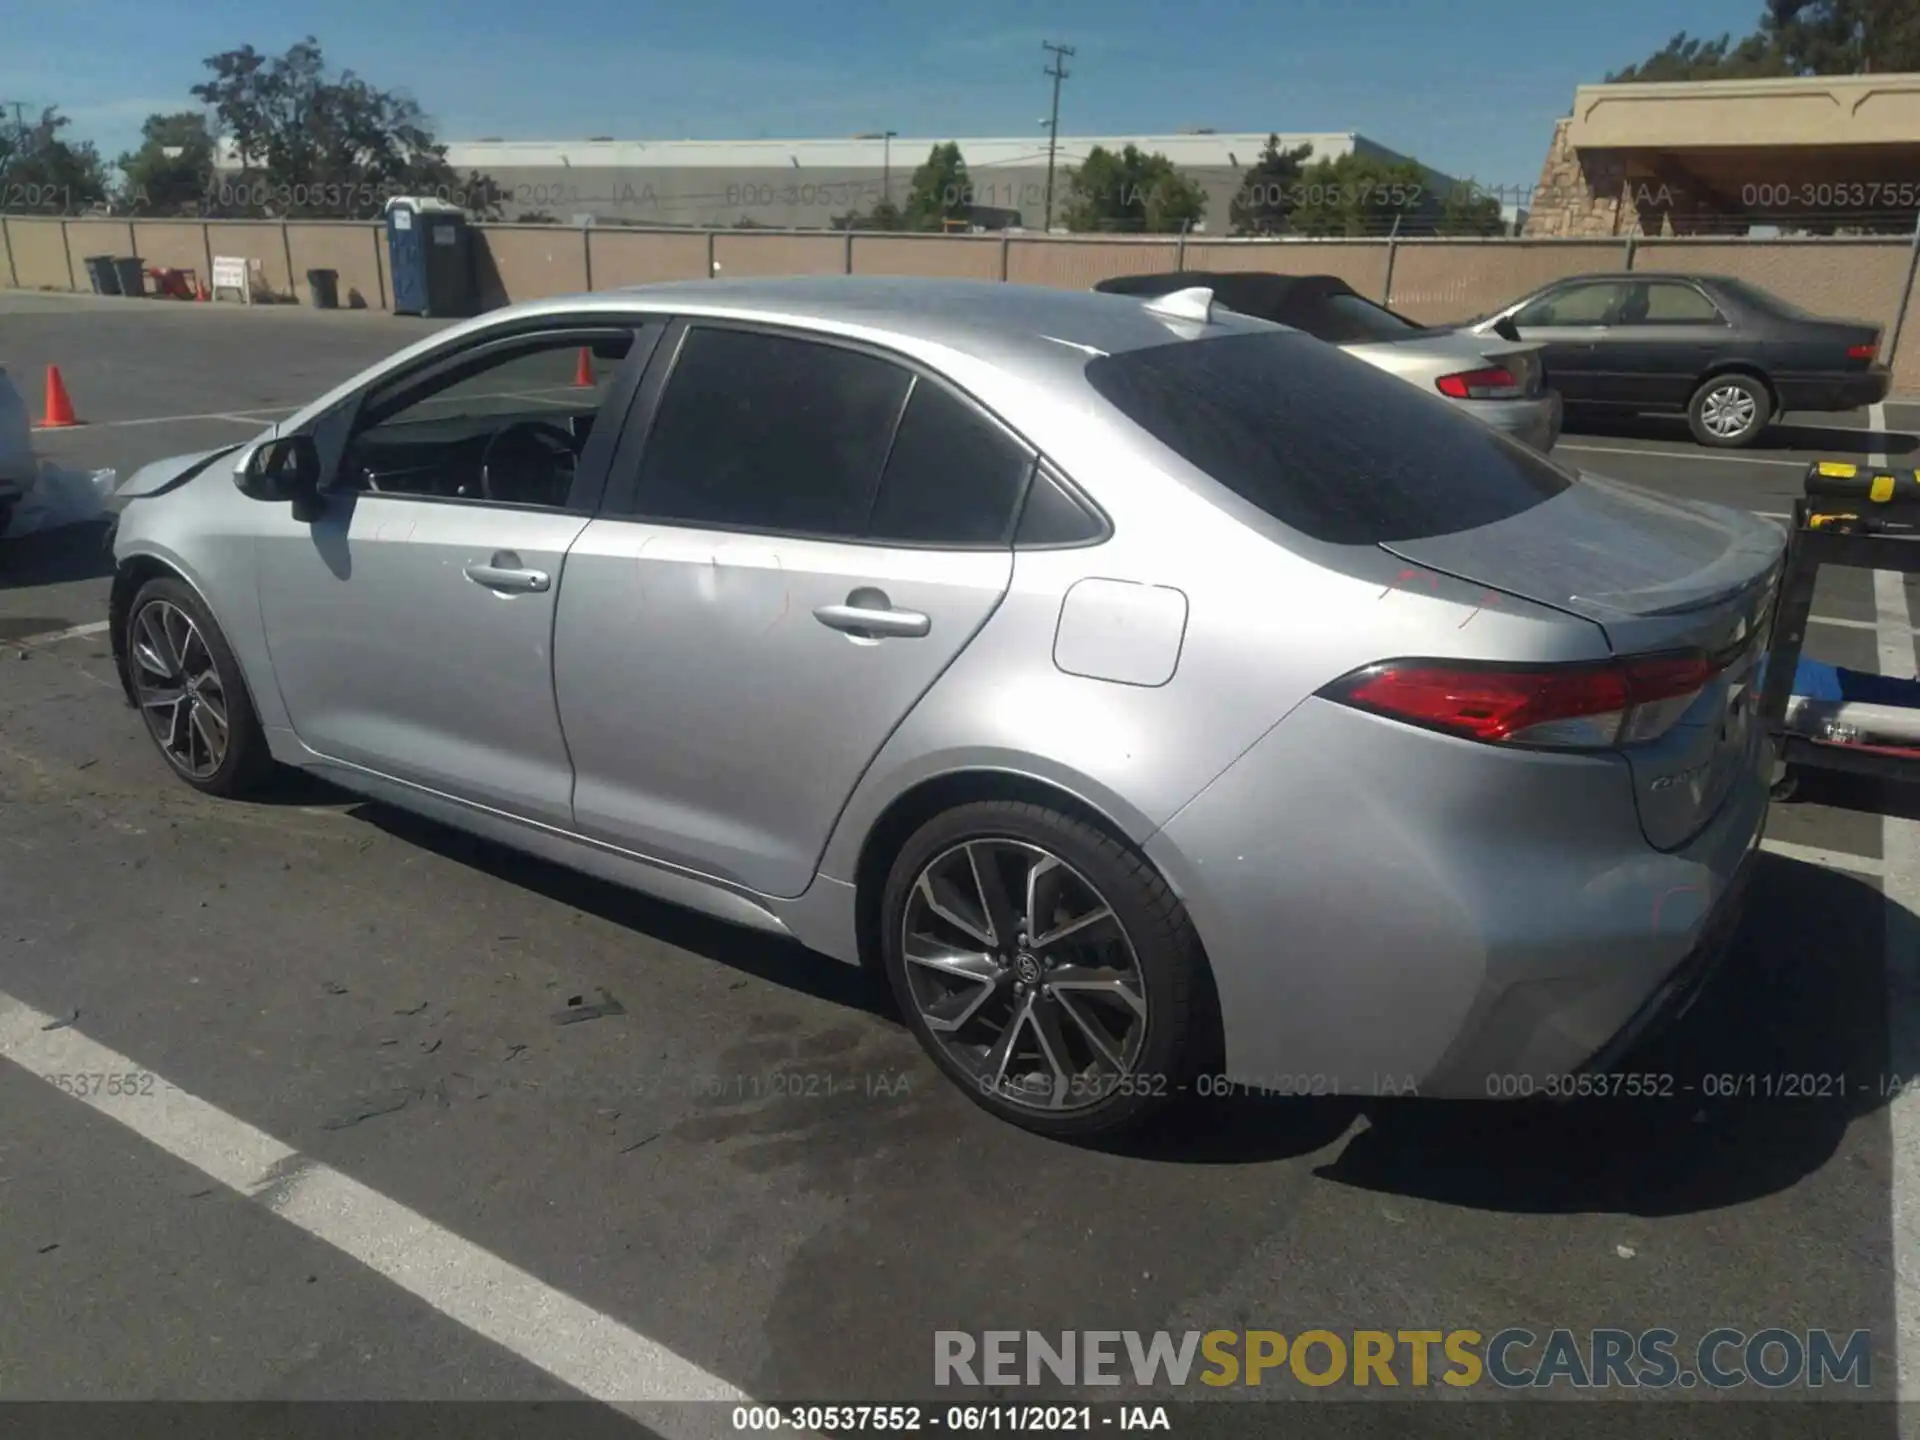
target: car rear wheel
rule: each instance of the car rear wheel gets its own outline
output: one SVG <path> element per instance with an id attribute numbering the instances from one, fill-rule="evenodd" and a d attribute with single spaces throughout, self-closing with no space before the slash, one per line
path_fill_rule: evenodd
<path id="1" fill-rule="evenodd" d="M 909 1024 L 939 1067 L 985 1109 L 1026 1129 L 1061 1137 L 1087 1137 L 1136 1128 L 1183 1093 L 1212 1051 L 1201 1039 L 1205 961 L 1183 906 L 1146 860 L 1090 824 L 1036 804 L 981 801 L 958 807 L 927 822 L 906 843 L 892 868 L 882 902 L 883 958 L 890 983 Z"/>
<path id="2" fill-rule="evenodd" d="M 126 666 L 133 695 L 155 745 L 174 773 L 199 792 L 226 797 L 239 796 L 254 788 L 273 769 L 270 754 L 232 650 L 197 595 L 184 583 L 168 576 L 147 581 L 129 607 L 125 643 Z"/>
<path id="3" fill-rule="evenodd" d="M 1766 386 L 1756 378 L 1741 374 L 1724 374 L 1709 378 L 1698 387 L 1689 405 L 1688 418 L 1693 435 L 1700 444 L 1733 449 L 1750 445 L 1758 439 L 1771 418 L 1772 402 Z"/>

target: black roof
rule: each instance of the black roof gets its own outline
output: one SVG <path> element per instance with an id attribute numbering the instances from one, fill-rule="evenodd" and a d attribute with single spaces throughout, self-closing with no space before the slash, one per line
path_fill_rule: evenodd
<path id="1" fill-rule="evenodd" d="M 1374 306 L 1378 304 L 1333 275 L 1283 275 L 1260 272 L 1181 271 L 1116 277 L 1099 282 L 1095 287 L 1100 292 L 1151 297 L 1197 287 L 1209 288 L 1217 302 L 1241 314 L 1294 327 L 1334 344 L 1378 338 L 1331 302 L 1341 296 L 1355 296 Z"/>

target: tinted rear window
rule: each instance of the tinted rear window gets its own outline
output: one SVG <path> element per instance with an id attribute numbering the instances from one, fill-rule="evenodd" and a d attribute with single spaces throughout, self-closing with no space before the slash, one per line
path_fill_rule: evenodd
<path id="1" fill-rule="evenodd" d="M 1113 406 L 1181 457 L 1287 526 L 1313 539 L 1337 544 L 1378 544 L 1459 532 L 1510 518 L 1566 490 L 1573 478 L 1547 460 L 1407 383 L 1300 334 L 1238 335 L 1151 347 L 1097 358 L 1087 365 L 1088 382 Z"/>

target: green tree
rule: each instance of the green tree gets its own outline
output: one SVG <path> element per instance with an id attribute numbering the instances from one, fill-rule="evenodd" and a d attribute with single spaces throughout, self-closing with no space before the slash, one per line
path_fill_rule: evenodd
<path id="1" fill-rule="evenodd" d="M 105 202 L 108 192 L 106 168 L 92 142 L 69 142 L 60 136 L 71 122 L 54 107 L 45 108 L 37 120 L 0 120 L 0 204 L 19 210 L 59 214 L 73 214 Z"/>
<path id="2" fill-rule="evenodd" d="M 903 231 L 909 228 L 906 217 L 899 207 L 882 198 L 867 212 L 851 212 L 831 219 L 832 228 L 841 230 L 882 231 L 892 232 Z"/>
<path id="3" fill-rule="evenodd" d="M 1230 204 L 1230 223 L 1234 234 L 1268 235 L 1286 231 L 1303 166 L 1312 158 L 1313 146 L 1308 144 L 1282 149 L 1277 135 L 1270 135 L 1261 155 L 1245 174 L 1240 188 Z"/>
<path id="4" fill-rule="evenodd" d="M 143 141 L 138 150 L 122 154 L 116 162 L 124 178 L 119 191 L 124 205 L 135 213 L 165 215 L 196 213 L 205 205 L 214 170 L 214 142 L 204 114 L 188 111 L 149 115 L 142 128 Z"/>
<path id="5" fill-rule="evenodd" d="M 238 160 L 239 173 L 221 179 L 213 191 L 223 212 L 251 215 L 319 214 L 362 219 L 379 213 L 392 195 L 438 195 L 489 216 L 498 208 L 499 195 L 490 181 L 474 172 L 462 180 L 451 167 L 416 101 L 378 88 L 350 70 L 329 73 L 319 42 L 310 35 L 278 56 L 266 56 L 249 45 L 204 60 L 214 78 L 192 88 L 193 95 L 212 109 Z"/>
<path id="6" fill-rule="evenodd" d="M 931 147 L 927 160 L 914 170 L 904 209 L 905 228 L 920 231 L 941 231 L 948 228 L 948 221 L 967 221 L 972 209 L 972 187 L 966 163 L 957 143 L 948 142 Z"/>
<path id="7" fill-rule="evenodd" d="M 1753 78 L 1786 74 L 1785 62 L 1761 35 L 1751 35 L 1736 44 L 1727 33 L 1712 41 L 1682 32 L 1675 34 L 1666 45 L 1643 61 L 1607 75 L 1605 83 L 1690 81 L 1704 79 Z"/>
<path id="8" fill-rule="evenodd" d="M 1506 224 L 1500 201 L 1496 196 L 1482 189 L 1477 183 L 1469 181 L 1455 184 L 1447 189 L 1440 199 L 1435 224 L 1436 233 L 1446 236 L 1495 236 L 1505 233 Z"/>
<path id="9" fill-rule="evenodd" d="M 1296 186 L 1296 199 L 1290 218 L 1294 232 L 1305 235 L 1361 237 L 1398 233 L 1431 234 L 1436 230 L 1441 203 L 1420 164 L 1409 160 L 1392 160 L 1351 151 L 1338 157 L 1324 158 L 1304 168 Z"/>
<path id="10" fill-rule="evenodd" d="M 1753 33 L 1736 42 L 1728 34 L 1711 41 L 1679 33 L 1646 60 L 1606 76 L 1609 82 L 1660 81 L 1900 72 L 1920 69 L 1920 0 L 1767 0 Z"/>
<path id="11" fill-rule="evenodd" d="M 1189 229 L 1203 217 L 1208 197 L 1198 182 L 1179 173 L 1165 154 L 1146 154 L 1130 143 L 1117 153 L 1095 145 L 1082 165 L 1069 169 L 1064 220 L 1069 230 L 1157 233 Z"/>

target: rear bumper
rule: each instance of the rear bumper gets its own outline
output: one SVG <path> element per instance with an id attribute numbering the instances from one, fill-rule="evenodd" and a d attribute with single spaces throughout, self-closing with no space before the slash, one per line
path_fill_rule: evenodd
<path id="1" fill-rule="evenodd" d="M 1776 377 L 1774 383 L 1782 409 L 1789 411 L 1841 411 L 1869 406 L 1884 399 L 1890 388 L 1890 372 L 1885 366 L 1876 365 L 1867 370 L 1843 374 L 1833 373 Z"/>
<path id="2" fill-rule="evenodd" d="M 1607 1073 L 1617 1070 L 1645 1042 L 1685 1017 L 1725 963 L 1744 910 L 1753 868 L 1754 849 L 1740 865 L 1708 919 L 1691 953 L 1583 1068 L 1590 1073 Z"/>
<path id="3" fill-rule="evenodd" d="M 1451 403 L 1493 428 L 1543 453 L 1550 451 L 1557 442 L 1561 432 L 1564 408 L 1563 399 L 1557 391 L 1548 391 L 1540 398 L 1528 400 L 1456 400 Z"/>
<path id="4" fill-rule="evenodd" d="M 1181 893 L 1210 959 L 1221 1003 L 1228 1078 L 1244 1084 L 1313 1093 L 1408 1094 L 1468 1100 L 1538 1095 L 1597 1061 L 1644 1012 L 1665 1010 L 1693 961 L 1737 915 L 1736 881 L 1758 841 L 1769 802 L 1762 745 L 1707 828 L 1678 852 L 1653 851 L 1642 834 L 1625 761 L 1616 757 L 1521 753 L 1436 736 L 1315 699 L 1305 703 L 1147 843 L 1147 851 Z"/>

